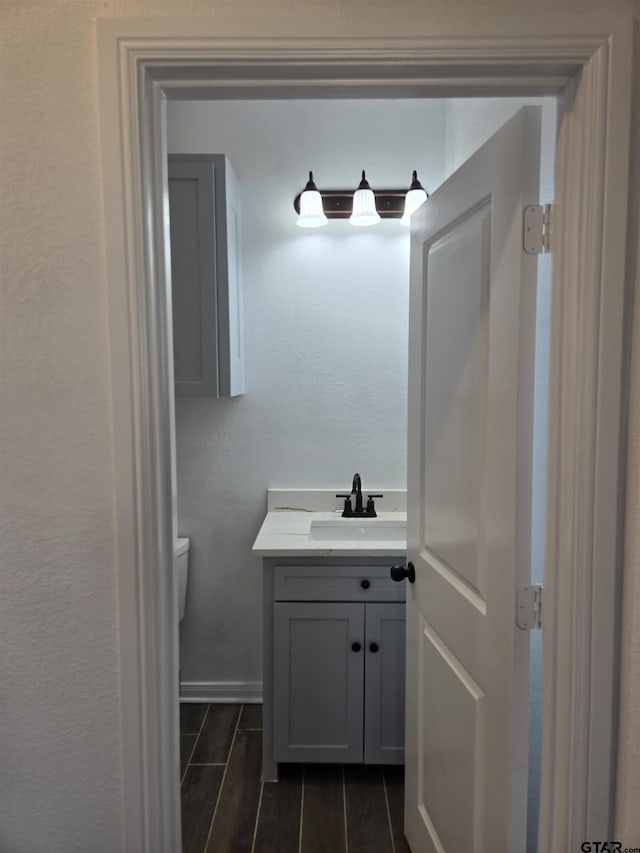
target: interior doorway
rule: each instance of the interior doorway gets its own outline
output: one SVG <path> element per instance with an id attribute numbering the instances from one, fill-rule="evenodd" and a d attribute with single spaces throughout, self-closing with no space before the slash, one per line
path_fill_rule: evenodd
<path id="1" fill-rule="evenodd" d="M 545 711 L 552 743 L 545 743 L 546 777 L 543 826 L 549 849 L 565 849 L 591 826 L 606 826 L 612 756 L 612 667 L 604 669 L 594 705 L 570 727 L 561 709 L 584 707 L 596 648 L 609 660 L 614 655 L 615 595 L 611 594 L 611 619 L 591 620 L 593 586 L 583 583 L 585 574 L 596 583 L 599 598 L 614 587 L 616 565 L 615 542 L 620 427 L 621 295 L 624 291 L 624 253 L 602 250 L 620 239 L 619 223 L 626 222 L 626 196 L 604 190 L 611 183 L 624 186 L 628 171 L 629 131 L 630 53 L 610 48 L 628 40 L 620 30 L 603 41 L 574 22 L 568 34 L 552 17 L 518 24 L 513 35 L 480 42 L 460 31 L 472 25 L 447 21 L 426 40 L 412 39 L 410 48 L 395 44 L 392 64 L 380 55 L 380 42 L 305 44 L 303 68 L 281 42 L 241 43 L 227 41 L 223 58 L 216 29 L 199 26 L 197 44 L 157 21 L 153 36 L 137 22 L 108 22 L 99 29 L 107 229 L 110 262 L 110 302 L 115 428 L 121 628 L 126 835 L 136 849 L 161 850 L 178 837 L 177 804 L 169 772 L 176 758 L 175 713 L 170 707 L 176 684 L 166 673 L 177 672 L 176 635 L 170 628 L 164 638 L 158 625 L 171 622 L 171 510 L 165 487 L 169 457 L 167 332 L 164 222 L 155 203 L 162 196 L 164 152 L 155 146 L 164 120 L 163 103 L 172 91 L 215 89 L 217 75 L 228 94 L 249 93 L 248 79 L 262 94 L 287 87 L 300 90 L 331 78 L 341 94 L 386 87 L 386 93 L 411 88 L 411 82 L 398 82 L 393 70 L 413 56 L 403 67 L 420 92 L 441 93 L 443 75 L 456 94 L 569 90 L 558 145 L 560 229 L 567 239 L 558 245 L 555 263 L 562 267 L 564 286 L 558 294 L 560 326 L 552 334 L 550 469 L 554 472 L 547 546 L 554 583 L 562 552 L 564 581 L 554 588 L 554 606 L 549 615 L 551 679 Z M 576 381 L 573 365 L 580 362 L 583 370 L 612 376 L 603 394 Z M 609 767 L 595 779 L 580 771 L 580 788 L 567 789 L 568 770 L 585 758 L 585 767 Z M 506 44 L 520 57 L 522 26 L 536 43 L 535 55 L 505 61 Z M 578 558 L 594 552 L 594 528 L 600 563 L 612 569 L 594 579 L 592 562 Z M 606 79 L 616 75 L 616 99 L 605 107 Z M 574 627 L 583 626 L 591 642 L 576 649 Z M 584 482 L 575 460 L 587 458 L 595 465 Z M 203 44 L 210 50 L 211 67 L 194 73 L 193 59 L 201 70 Z M 568 330 L 569 317 L 578 317 L 578 335 Z M 595 252 L 604 263 L 582 263 Z M 172 59 L 162 64 L 169 39 Z M 605 198 L 604 209 L 590 203 Z"/>
<path id="2" fill-rule="evenodd" d="M 266 487 L 337 487 L 354 466 L 379 487 L 405 488 L 406 447 L 406 370 L 409 236 L 396 220 L 363 232 L 339 221 L 313 233 L 296 228 L 292 201 L 311 166 L 320 186 L 347 186 L 363 165 L 375 187 L 400 186 L 415 167 L 430 193 L 525 103 L 543 106 L 541 202 L 552 202 L 556 119 L 555 98 L 324 100 L 224 100 L 172 102 L 167 108 L 167 149 L 170 154 L 227 153 L 241 185 L 247 388 L 245 399 L 177 399 L 178 534 L 191 539 L 190 598 L 180 636 L 183 701 L 249 701 L 260 692 L 260 569 L 250 547 L 263 517 Z M 533 566 L 536 584 L 543 581 L 546 449 L 551 280 L 550 257 L 539 257 L 534 468 Z M 532 643 L 529 815 L 528 851 L 536 851 L 542 738 L 542 644 L 539 634 Z M 229 564 L 245 580 L 229 597 Z M 334 128 L 340 128 L 340 144 L 334 143 Z"/>

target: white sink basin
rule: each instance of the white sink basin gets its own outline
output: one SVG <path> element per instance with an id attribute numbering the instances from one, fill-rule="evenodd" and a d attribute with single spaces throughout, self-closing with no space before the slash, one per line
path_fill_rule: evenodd
<path id="1" fill-rule="evenodd" d="M 314 540 L 333 541 L 339 540 L 360 541 L 406 541 L 406 521 L 371 518 L 340 518 L 333 520 L 315 520 L 310 523 L 309 538 Z"/>

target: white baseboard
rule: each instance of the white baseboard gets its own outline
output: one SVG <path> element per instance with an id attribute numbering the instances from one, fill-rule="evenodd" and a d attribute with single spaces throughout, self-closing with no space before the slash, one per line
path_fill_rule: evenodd
<path id="1" fill-rule="evenodd" d="M 263 703 L 263 689 L 261 681 L 184 682 L 180 682 L 180 702 L 242 703 Z"/>

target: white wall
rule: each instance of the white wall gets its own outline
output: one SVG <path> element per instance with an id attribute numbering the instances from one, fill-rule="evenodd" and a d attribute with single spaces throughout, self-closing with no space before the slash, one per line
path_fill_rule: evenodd
<path id="1" fill-rule="evenodd" d="M 293 199 L 304 186 L 310 168 L 319 187 L 354 188 L 364 167 L 372 187 L 407 188 L 414 168 L 429 191 L 444 177 L 444 101 L 291 101 L 175 102 L 168 104 L 168 141 L 170 153 L 227 152 L 241 186 L 246 358 L 246 395 L 232 400 L 176 400 L 179 532 L 192 538 L 187 612 L 181 627 L 181 677 L 194 691 L 193 683 L 239 682 L 252 685 L 261 680 L 261 561 L 249 551 L 266 510 L 267 487 L 348 489 L 354 472 L 361 472 L 364 488 L 377 491 L 405 486 L 406 452 L 406 399 L 409 232 L 396 221 L 383 221 L 374 228 L 358 229 L 341 220 L 316 231 L 296 227 Z"/>
<path id="2" fill-rule="evenodd" d="M 96 17 L 215 15 L 222 32 L 259 36 L 278 31 L 316 36 L 320 27 L 336 36 L 411 34 L 431 8 L 437 16 L 441 7 L 416 0 L 371 0 L 364 15 L 360 2 L 328 0 L 321 5 L 297 0 L 196 0 L 192 2 L 137 0 L 29 0 L 0 4 L 0 158 L 2 299 L 0 317 L 1 542 L 2 547 L 0 753 L 0 847 L 4 853 L 123 853 L 119 671 L 116 610 L 111 426 L 105 271 L 95 25 Z M 620 837 L 638 845 L 632 832 L 640 794 L 640 763 L 628 760 L 618 797 L 628 804 L 622 814 Z M 627 717 L 637 709 L 640 674 L 637 656 L 626 658 L 622 699 Z M 631 583 L 640 553 L 640 520 L 636 514 L 629 519 L 626 580 Z M 631 426 L 630 487 L 638 483 L 640 414 L 636 405 Z M 640 603 L 636 595 L 625 599 L 625 634 L 638 636 Z M 635 730 L 629 726 L 622 731 L 621 755 L 633 755 Z M 514 12 L 524 0 L 504 4 Z M 573 7 L 567 0 L 553 7 Z M 456 0 L 462 19 L 465 6 Z"/>
<path id="3" fill-rule="evenodd" d="M 114 535 L 114 514 L 103 225 L 93 24 L 94 4 L 2 3 L 0 10 L 0 114 L 1 267 L 0 346 L 1 517 L 0 522 L 0 849 L 5 853 L 117 853 L 122 849 L 121 750 Z"/>

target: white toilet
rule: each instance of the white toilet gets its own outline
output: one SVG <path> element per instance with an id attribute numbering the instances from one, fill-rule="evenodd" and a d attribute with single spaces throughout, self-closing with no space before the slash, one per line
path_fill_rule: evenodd
<path id="1" fill-rule="evenodd" d="M 179 617 L 180 622 L 184 618 L 185 610 L 187 584 L 188 576 L 189 560 L 190 538 L 180 537 L 176 541 L 174 547 L 174 570 L 177 576 L 178 585 Z"/>

